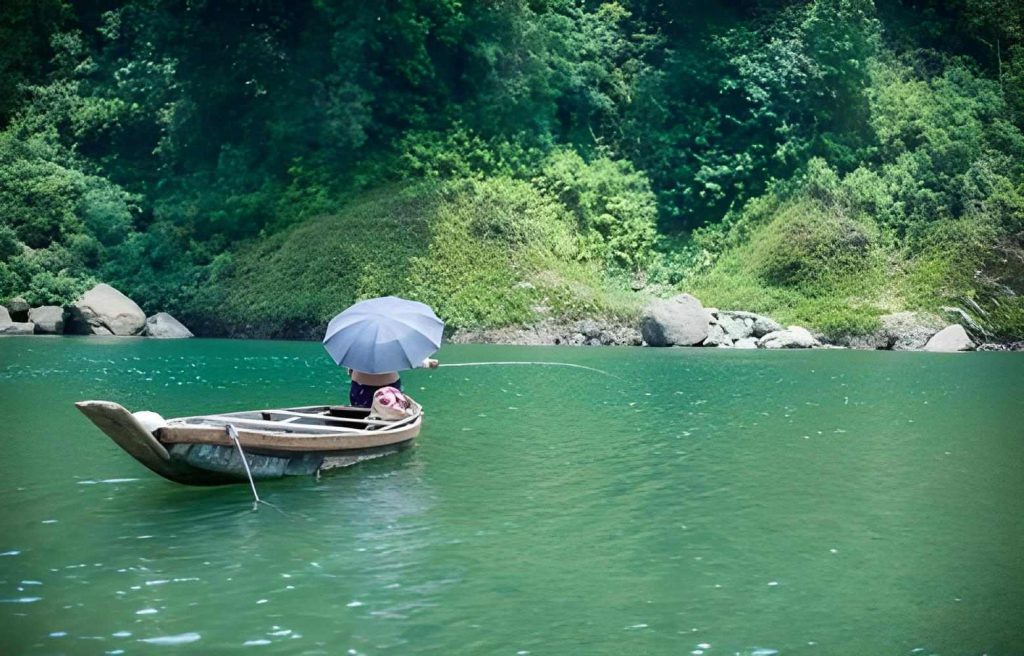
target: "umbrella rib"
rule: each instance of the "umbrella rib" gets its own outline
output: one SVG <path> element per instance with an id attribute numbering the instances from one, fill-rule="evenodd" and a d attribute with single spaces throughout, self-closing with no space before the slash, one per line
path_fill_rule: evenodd
<path id="1" fill-rule="evenodd" d="M 376 323 L 369 323 L 365 329 L 364 327 L 364 333 L 368 328 L 372 328 L 373 336 L 369 341 L 370 347 L 370 362 L 372 371 L 369 371 L 365 373 L 381 373 L 376 371 L 377 367 L 377 358 L 376 351 L 377 341 L 380 331 L 380 324 Z"/>
<path id="2" fill-rule="evenodd" d="M 406 361 L 410 368 L 416 368 L 416 363 L 413 362 L 413 359 L 409 353 L 408 349 L 406 347 L 405 340 L 400 339 L 396 340 L 405 357 Z"/>

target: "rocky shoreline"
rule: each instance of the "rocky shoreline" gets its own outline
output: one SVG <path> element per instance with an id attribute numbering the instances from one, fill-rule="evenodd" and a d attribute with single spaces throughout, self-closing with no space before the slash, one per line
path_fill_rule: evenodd
<path id="1" fill-rule="evenodd" d="M 575 321 L 548 319 L 529 325 L 476 330 L 458 329 L 447 338 L 448 343 L 469 344 L 605 346 L 679 346 L 747 349 L 841 348 L 862 350 L 933 351 L 1023 351 L 1024 341 L 1001 343 L 988 342 L 978 335 L 978 327 L 969 321 L 949 323 L 937 316 L 919 312 L 900 312 L 881 316 L 879 329 L 864 335 L 845 335 L 833 340 L 798 325 L 784 326 L 770 317 L 746 311 L 704 307 L 700 300 L 686 293 L 667 299 L 650 299 L 637 321 L 586 319 Z M 167 339 L 193 337 L 193 333 L 168 313 L 160 312 L 148 317 L 135 302 L 110 285 L 97 284 L 69 307 L 51 306 L 33 307 L 18 297 L 0 306 L 0 335 L 84 335 L 139 336 Z M 323 327 L 305 326 L 287 331 L 288 335 L 252 328 L 227 335 L 236 338 L 283 338 L 319 340 Z M 951 308 L 950 315 L 963 318 Z"/>
<path id="2" fill-rule="evenodd" d="M 31 307 L 24 299 L 16 298 L 9 301 L 7 306 L 0 305 L 0 335 L 83 335 L 138 336 L 157 338 L 184 338 L 193 337 L 193 333 L 169 314 L 160 312 L 148 317 L 136 303 L 115 288 L 102 283 L 95 286 L 84 294 L 71 306 L 45 306 Z"/>
<path id="3" fill-rule="evenodd" d="M 477 330 L 457 330 L 448 341 L 463 344 L 553 345 L 682 346 L 748 349 L 843 348 L 862 350 L 880 350 L 949 352 L 975 350 L 984 351 L 1024 351 L 1024 342 L 994 343 L 976 339 L 961 324 L 944 322 L 938 316 L 917 312 L 900 312 L 880 316 L 880 328 L 868 334 L 844 336 L 834 341 L 799 326 L 784 326 L 770 317 L 746 311 L 705 308 L 699 300 L 687 293 L 668 299 L 653 299 L 645 307 L 638 325 L 589 319 L 572 322 L 561 322 L 549 319 L 533 325 Z"/>

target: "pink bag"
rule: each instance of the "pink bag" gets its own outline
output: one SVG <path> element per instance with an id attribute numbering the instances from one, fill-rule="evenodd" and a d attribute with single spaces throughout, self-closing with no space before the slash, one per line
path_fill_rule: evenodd
<path id="1" fill-rule="evenodd" d="M 395 387 L 383 387 L 374 392 L 371 410 L 371 417 L 375 416 L 387 420 L 395 420 L 405 418 L 411 414 L 413 402 Z"/>

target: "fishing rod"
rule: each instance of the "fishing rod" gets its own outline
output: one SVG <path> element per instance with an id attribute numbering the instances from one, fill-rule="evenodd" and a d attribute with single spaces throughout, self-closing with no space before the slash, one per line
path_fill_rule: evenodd
<path id="1" fill-rule="evenodd" d="M 446 367 L 462 367 L 485 366 L 557 366 L 581 369 L 594 372 L 621 380 L 626 380 L 619 376 L 603 370 L 588 366 L 570 363 L 542 361 L 495 361 L 493 362 L 448 363 L 439 364 L 437 368 Z"/>

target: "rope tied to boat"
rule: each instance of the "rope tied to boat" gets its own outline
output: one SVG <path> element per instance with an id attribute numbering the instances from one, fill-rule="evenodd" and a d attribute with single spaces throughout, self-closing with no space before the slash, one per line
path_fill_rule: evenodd
<path id="1" fill-rule="evenodd" d="M 255 500 L 253 507 L 253 511 L 258 510 L 258 506 L 261 501 L 258 495 L 247 459 L 240 443 L 238 433 L 236 429 L 232 424 L 228 423 L 226 427 L 227 434 L 233 441 L 238 451 L 244 468 Z"/>

